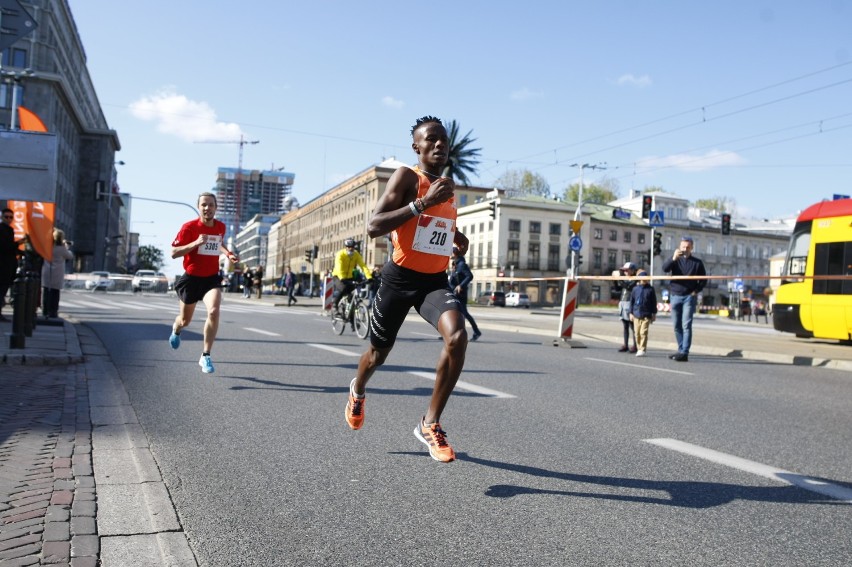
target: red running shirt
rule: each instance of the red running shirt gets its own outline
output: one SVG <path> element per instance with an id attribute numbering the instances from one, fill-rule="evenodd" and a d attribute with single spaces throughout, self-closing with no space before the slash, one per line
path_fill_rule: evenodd
<path id="1" fill-rule="evenodd" d="M 173 241 L 172 246 L 177 247 L 192 243 L 202 234 L 213 236 L 206 243 L 197 247 L 183 257 L 183 266 L 186 273 L 193 276 L 206 277 L 216 275 L 219 271 L 220 246 L 223 242 L 226 226 L 220 221 L 214 219 L 213 226 L 206 226 L 199 218 L 184 224 Z"/>

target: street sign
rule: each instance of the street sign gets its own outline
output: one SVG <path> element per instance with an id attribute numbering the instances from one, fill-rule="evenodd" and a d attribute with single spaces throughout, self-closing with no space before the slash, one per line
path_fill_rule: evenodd
<path id="1" fill-rule="evenodd" d="M 734 287 L 736 291 L 741 292 L 744 290 L 744 286 L 743 281 L 739 274 L 738 274 L 736 278 L 733 281 Z"/>
<path id="2" fill-rule="evenodd" d="M 582 227 L 584 221 L 578 220 L 571 220 L 570 223 L 571 229 L 574 234 L 579 234 L 580 231 Z"/>
<path id="3" fill-rule="evenodd" d="M 582 248 L 582 239 L 578 236 L 572 236 L 569 241 L 569 248 L 575 252 L 579 252 Z"/>
<path id="4" fill-rule="evenodd" d="M 665 225 L 664 212 L 661 210 L 656 210 L 654 211 L 650 211 L 649 216 L 649 226 L 654 227 L 661 227 Z"/>

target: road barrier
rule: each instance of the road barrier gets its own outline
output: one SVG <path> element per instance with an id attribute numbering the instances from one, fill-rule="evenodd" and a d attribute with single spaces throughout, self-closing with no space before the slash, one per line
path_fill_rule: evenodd
<path id="1" fill-rule="evenodd" d="M 331 276 L 326 276 L 326 277 L 323 283 L 323 289 L 322 293 L 323 301 L 323 313 L 326 313 L 332 309 L 333 301 L 333 288 L 332 281 L 333 281 Z"/>
<path id="2" fill-rule="evenodd" d="M 562 303 L 559 339 L 567 340 L 572 338 L 574 315 L 577 303 L 578 287 L 578 281 L 566 278 L 566 282 L 564 288 Z"/>

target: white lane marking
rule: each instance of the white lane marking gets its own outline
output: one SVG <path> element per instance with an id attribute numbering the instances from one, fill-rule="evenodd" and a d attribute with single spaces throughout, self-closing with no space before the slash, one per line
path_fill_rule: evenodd
<path id="1" fill-rule="evenodd" d="M 162 304 L 157 304 L 153 302 L 149 303 L 137 302 L 124 301 L 121 305 L 126 305 L 131 307 L 136 306 L 139 308 L 151 310 L 166 309 L 174 309 L 177 305 L 177 303 L 168 305 Z"/>
<path id="2" fill-rule="evenodd" d="M 305 343 L 309 346 L 317 348 L 340 354 L 347 356 L 361 356 L 361 353 L 357 353 L 335 347 L 327 345 L 315 343 Z"/>
<path id="3" fill-rule="evenodd" d="M 459 381 L 455 384 L 457 388 L 492 397 L 501 398 L 515 398 L 516 396 L 495 390 L 490 389 L 462 381 Z M 313 347 L 348 356 L 361 356 L 361 353 L 357 353 L 331 346 L 317 343 L 307 343 L 307 345 Z M 436 378 L 434 373 L 415 371 L 408 371 L 409 374 L 428 379 L 434 381 Z"/>
<path id="4" fill-rule="evenodd" d="M 93 302 L 85 301 L 78 299 L 75 302 L 76 305 L 81 305 L 85 307 L 90 307 L 98 309 L 103 309 L 108 310 L 117 309 L 117 307 L 113 305 L 107 305 Z"/>
<path id="5" fill-rule="evenodd" d="M 280 336 L 280 334 L 263 330 L 255 328 L 246 327 L 242 328 L 247 331 L 253 332 L 269 336 Z"/>
<path id="6" fill-rule="evenodd" d="M 492 397 L 508 399 L 511 398 L 515 398 L 516 396 L 510 394 L 487 388 L 466 382 L 462 381 L 457 381 L 456 388 Z M 407 373 L 434 381 L 436 377 L 434 373 L 415 371 L 410 371 Z"/>
<path id="7" fill-rule="evenodd" d="M 154 307 L 147 305 L 140 305 L 127 302 L 122 302 L 118 305 L 121 307 L 126 307 L 132 310 L 145 310 L 145 311 L 154 309 Z"/>
<path id="8" fill-rule="evenodd" d="M 440 340 L 441 336 L 434 333 L 428 333 L 412 332 L 409 334 L 423 336 L 438 340 Z"/>
<path id="9" fill-rule="evenodd" d="M 612 364 L 617 365 L 628 366 L 634 368 L 640 368 L 653 371 L 654 372 L 663 372 L 683 375 L 694 376 L 695 374 L 690 372 L 686 372 L 653 367 L 641 364 L 620 362 L 604 359 L 600 359 L 588 357 L 583 357 L 587 360 Z"/>
<path id="10" fill-rule="evenodd" d="M 731 455 L 674 439 L 665 438 L 646 439 L 645 442 L 727 466 L 779 482 L 790 485 L 852 504 L 852 489 L 847 488 L 818 479 Z"/>

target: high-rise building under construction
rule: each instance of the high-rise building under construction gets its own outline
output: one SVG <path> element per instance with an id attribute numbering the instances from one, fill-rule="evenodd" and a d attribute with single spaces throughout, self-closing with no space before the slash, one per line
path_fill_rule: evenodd
<path id="1" fill-rule="evenodd" d="M 218 208 L 217 218 L 224 222 L 227 228 L 226 237 L 235 236 L 244 225 L 256 214 L 284 214 L 298 205 L 291 195 L 295 174 L 276 170 L 272 171 L 250 170 L 243 168 L 240 173 L 237 167 L 219 167 L 218 171 L 215 191 L 217 196 Z"/>

